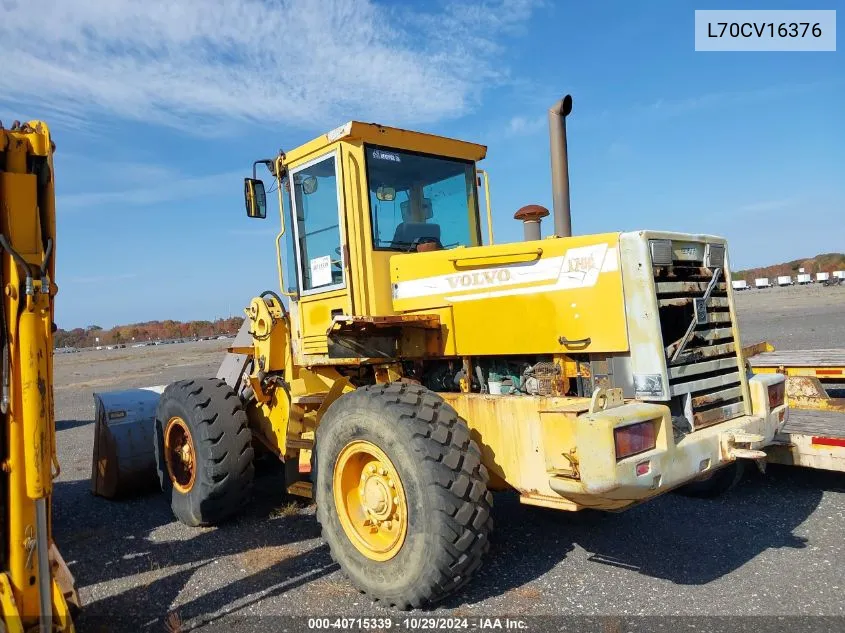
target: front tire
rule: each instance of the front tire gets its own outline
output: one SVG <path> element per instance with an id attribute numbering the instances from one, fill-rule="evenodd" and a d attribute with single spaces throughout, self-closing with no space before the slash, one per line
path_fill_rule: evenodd
<path id="1" fill-rule="evenodd" d="M 316 432 L 316 485 L 317 517 L 333 557 L 356 587 L 380 602 L 403 609 L 420 607 L 438 601 L 467 582 L 480 566 L 489 546 L 489 535 L 492 529 L 492 495 L 487 489 L 488 476 L 478 446 L 470 436 L 466 423 L 440 397 L 417 384 L 396 383 L 363 387 L 338 399 L 328 408 Z"/>
<path id="2" fill-rule="evenodd" d="M 182 523 L 193 527 L 217 524 L 232 516 L 247 498 L 254 476 L 252 440 L 247 418 L 239 398 L 226 383 L 218 379 L 205 378 L 175 382 L 166 388 L 158 404 L 155 425 L 156 460 L 162 489 L 170 495 L 173 513 Z"/>

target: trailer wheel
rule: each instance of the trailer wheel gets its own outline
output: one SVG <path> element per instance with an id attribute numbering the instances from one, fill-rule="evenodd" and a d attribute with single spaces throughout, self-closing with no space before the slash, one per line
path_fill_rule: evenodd
<path id="1" fill-rule="evenodd" d="M 465 584 L 478 569 L 489 546 L 488 538 L 492 528 L 492 495 L 487 489 L 488 476 L 478 446 L 470 436 L 467 425 L 442 398 L 418 385 L 394 383 L 364 387 L 341 397 L 328 408 L 316 432 L 316 486 L 317 517 L 333 557 L 356 588 L 380 602 L 403 609 L 420 607 L 438 600 Z"/>
<path id="2" fill-rule="evenodd" d="M 155 426 L 156 461 L 162 489 L 170 495 L 173 513 L 183 523 L 189 526 L 211 525 L 222 522 L 236 512 L 247 498 L 254 476 L 253 451 L 247 417 L 237 396 L 226 383 L 218 379 L 205 378 L 175 382 L 166 388 L 157 407 Z"/>
<path id="3" fill-rule="evenodd" d="M 678 492 L 686 496 L 701 498 L 715 498 L 727 493 L 737 486 L 743 477 L 745 470 L 745 462 L 741 460 L 736 460 L 730 464 L 715 471 L 705 479 L 690 482 L 679 488 Z"/>

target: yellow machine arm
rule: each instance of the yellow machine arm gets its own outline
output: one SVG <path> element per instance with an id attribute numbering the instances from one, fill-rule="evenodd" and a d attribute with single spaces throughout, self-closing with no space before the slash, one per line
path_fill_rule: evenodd
<path id="1" fill-rule="evenodd" d="M 70 575 L 51 540 L 49 512 L 53 478 L 58 474 L 54 421 L 52 338 L 54 308 L 53 301 L 58 289 L 53 281 L 55 266 L 55 203 L 52 154 L 54 148 L 46 124 L 35 120 L 22 125 L 16 122 L 10 130 L 0 129 L 0 285 L 4 291 L 0 323 L 0 415 L 6 428 L 2 438 L 2 547 L 0 566 L 0 605 L 5 631 L 26 631 L 37 625 L 42 632 L 73 630 L 67 602 L 78 602 Z"/>

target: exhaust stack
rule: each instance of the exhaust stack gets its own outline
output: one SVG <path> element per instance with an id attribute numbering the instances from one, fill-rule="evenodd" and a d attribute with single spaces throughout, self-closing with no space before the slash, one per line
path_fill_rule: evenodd
<path id="1" fill-rule="evenodd" d="M 570 95 L 566 95 L 549 109 L 548 116 L 550 137 L 551 163 L 555 236 L 568 237 L 572 236 L 569 182 L 569 174 L 566 129 L 566 117 L 572 112 L 572 99 Z"/>

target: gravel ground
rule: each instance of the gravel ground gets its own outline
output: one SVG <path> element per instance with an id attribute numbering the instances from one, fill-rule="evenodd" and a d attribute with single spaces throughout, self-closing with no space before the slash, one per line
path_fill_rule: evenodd
<path id="1" fill-rule="evenodd" d="M 470 618 L 469 627 L 485 628 L 479 617 L 509 616 L 523 619 L 530 630 L 593 630 L 610 633 L 632 630 L 831 630 L 845 629 L 845 607 L 840 599 L 845 586 L 842 528 L 845 518 L 845 475 L 771 466 L 765 476 L 753 472 L 736 492 L 714 501 L 694 500 L 671 494 L 619 514 L 588 512 L 569 514 L 522 507 L 513 495 L 496 496 L 494 545 L 481 573 L 465 590 L 434 611 L 414 614 Z M 156 494 L 123 501 L 107 501 L 90 494 L 90 465 L 93 433 L 91 392 L 167 383 L 185 377 L 214 375 L 225 341 L 60 355 L 56 357 L 56 402 L 59 454 L 63 469 L 54 493 L 54 536 L 77 581 L 85 608 L 77 623 L 81 631 L 167 631 L 168 613 L 172 630 L 261 631 L 307 629 L 306 620 L 291 620 L 288 616 L 390 616 L 401 631 L 403 614 L 378 608 L 354 590 L 332 562 L 320 538 L 312 507 L 286 499 L 277 475 L 266 472 L 257 479 L 257 497 L 240 519 L 216 529 L 190 529 L 174 521 L 165 498 Z M 744 343 L 765 339 L 783 348 L 843 346 L 845 288 L 810 287 L 743 292 L 737 298 Z M 704 621 L 701 616 L 786 616 L 782 619 L 734 618 Z M 693 620 L 636 619 L 641 616 L 699 616 Z M 530 619 L 550 615 L 569 616 L 564 620 Z M 828 619 L 787 616 L 835 616 Z"/>
<path id="2" fill-rule="evenodd" d="M 812 349 L 838 347 L 845 347 L 845 286 L 824 287 L 818 284 L 807 286 L 789 286 L 782 288 L 777 287 L 760 290 L 753 289 L 735 293 L 742 341 L 746 345 L 766 339 L 778 349 Z"/>

